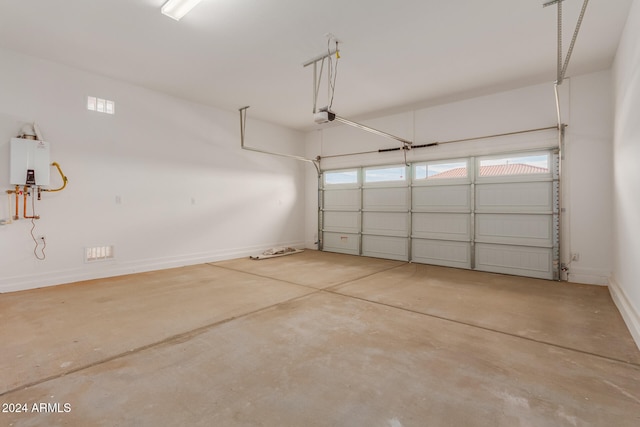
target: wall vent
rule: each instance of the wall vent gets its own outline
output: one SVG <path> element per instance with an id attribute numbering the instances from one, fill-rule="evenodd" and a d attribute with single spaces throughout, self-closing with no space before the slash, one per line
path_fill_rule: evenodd
<path id="1" fill-rule="evenodd" d="M 113 245 L 106 245 L 108 246 L 103 246 L 85 247 L 85 262 L 92 262 L 108 260 L 114 258 L 114 249 Z"/>

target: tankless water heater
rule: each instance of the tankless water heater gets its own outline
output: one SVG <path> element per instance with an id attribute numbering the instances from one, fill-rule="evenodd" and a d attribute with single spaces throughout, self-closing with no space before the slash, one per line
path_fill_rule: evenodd
<path id="1" fill-rule="evenodd" d="M 49 143 L 43 141 L 19 138 L 12 138 L 10 148 L 10 185 L 25 185 L 48 186 L 50 183 L 50 147 Z"/>

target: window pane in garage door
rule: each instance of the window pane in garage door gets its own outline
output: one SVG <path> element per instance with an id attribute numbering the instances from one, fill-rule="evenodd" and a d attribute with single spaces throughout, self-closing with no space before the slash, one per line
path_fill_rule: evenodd
<path id="1" fill-rule="evenodd" d="M 364 175 L 364 182 L 367 183 L 394 182 L 402 182 L 406 180 L 406 166 L 393 166 L 391 167 L 386 167 L 366 168 Z"/>
<path id="2" fill-rule="evenodd" d="M 324 184 L 327 185 L 350 184 L 358 184 L 358 171 L 355 169 L 351 170 L 330 171 L 324 172 Z"/>
<path id="3" fill-rule="evenodd" d="M 543 154 L 521 155 L 515 155 L 484 158 L 479 160 L 478 177 L 485 177 L 525 175 L 545 174 L 550 175 L 550 153 L 541 153 Z"/>
<path id="4" fill-rule="evenodd" d="M 414 180 L 418 181 L 422 180 L 441 179 L 451 179 L 468 178 L 468 160 L 461 160 L 463 161 L 447 162 L 435 162 L 416 165 L 414 171 Z"/>

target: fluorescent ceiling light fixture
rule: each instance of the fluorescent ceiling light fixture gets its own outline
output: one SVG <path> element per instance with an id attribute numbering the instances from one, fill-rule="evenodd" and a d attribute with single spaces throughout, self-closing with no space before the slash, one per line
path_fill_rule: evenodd
<path id="1" fill-rule="evenodd" d="M 194 7 L 202 0 L 168 0 L 161 8 L 161 13 L 174 19 L 178 21 L 183 17 Z"/>

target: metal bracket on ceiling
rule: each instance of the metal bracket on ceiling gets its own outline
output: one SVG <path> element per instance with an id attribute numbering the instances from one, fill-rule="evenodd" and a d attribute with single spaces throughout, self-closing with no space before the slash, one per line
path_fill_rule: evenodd
<path id="1" fill-rule="evenodd" d="M 328 34 L 330 43 L 332 39 L 336 41 L 336 47 L 303 63 L 303 68 L 313 64 L 313 114 L 318 113 L 322 118 L 316 123 L 324 123 L 334 121 L 334 120 L 380 136 L 398 141 L 402 143 L 401 149 L 405 152 L 406 159 L 406 151 L 410 150 L 413 142 L 389 133 L 349 120 L 334 113 L 331 109 L 331 102 L 332 96 L 330 95 L 328 100 L 329 104 L 325 107 L 318 108 L 318 95 L 321 84 L 325 60 L 330 58 L 334 55 L 339 58 L 338 40 L 332 34 Z M 335 87 L 335 82 L 331 83 L 330 73 L 327 80 L 328 92 L 330 94 Z M 320 69 L 318 73 L 318 63 L 320 63 Z"/>
<path id="2" fill-rule="evenodd" d="M 564 0 L 552 0 L 543 4 L 543 8 L 549 6 L 556 4 L 557 6 L 557 75 L 556 84 L 558 85 L 562 84 L 566 74 L 567 69 L 575 44 L 588 4 L 589 0 L 584 0 L 581 10 L 566 56 L 563 61 L 562 36 L 562 28 L 563 24 L 562 9 L 562 4 Z"/>
<path id="3" fill-rule="evenodd" d="M 318 112 L 317 102 L 318 98 L 318 94 L 320 87 L 322 78 L 322 74 L 324 67 L 325 60 L 329 58 L 334 55 L 339 55 L 339 50 L 336 45 L 336 49 L 330 49 L 325 53 L 321 55 L 315 57 L 303 63 L 303 67 L 307 68 L 306 67 L 313 64 L 313 113 Z M 318 73 L 318 63 L 320 63 L 320 70 Z"/>
<path id="4" fill-rule="evenodd" d="M 274 152 L 269 151 L 247 146 L 245 145 L 246 123 L 246 118 L 247 110 L 250 106 L 246 106 L 239 109 L 240 117 L 240 135 L 241 149 L 256 152 L 284 157 L 306 162 L 314 164 L 319 177 L 321 175 L 320 162 L 320 158 L 312 159 L 308 159 L 304 157 L 284 153 Z"/>
<path id="5" fill-rule="evenodd" d="M 587 7 L 589 0 L 584 0 L 581 10 L 572 38 L 566 57 L 563 60 L 562 37 L 562 26 L 563 22 L 562 11 L 562 4 L 564 0 L 553 0 L 543 4 L 543 8 L 557 3 L 557 75 L 554 87 L 556 104 L 558 127 L 559 131 L 563 128 L 558 87 L 564 82 L 567 69 Z M 563 136 L 561 131 L 559 134 L 560 145 L 562 145 Z"/>
<path id="6" fill-rule="evenodd" d="M 565 0 L 552 0 L 554 1 L 549 1 L 543 4 L 543 7 L 547 7 L 563 1 Z"/>

